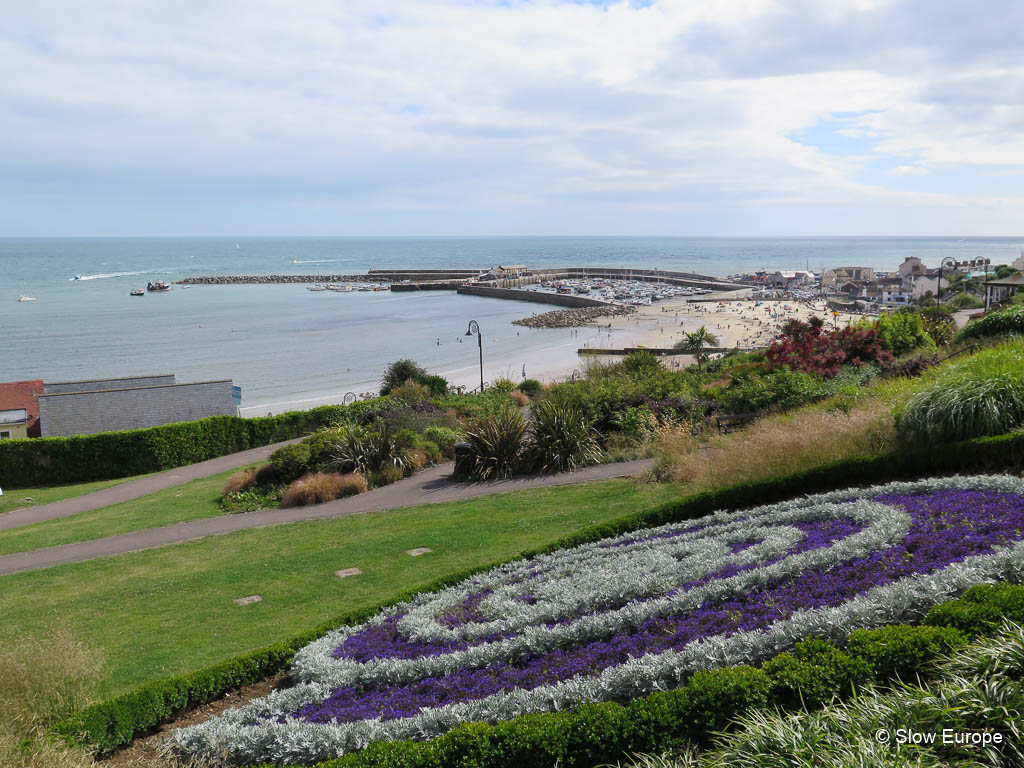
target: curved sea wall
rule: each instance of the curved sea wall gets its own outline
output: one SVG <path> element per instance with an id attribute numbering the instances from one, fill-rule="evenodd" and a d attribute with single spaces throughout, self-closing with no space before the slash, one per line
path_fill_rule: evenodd
<path id="1" fill-rule="evenodd" d="M 619 306 L 612 303 L 584 296 L 569 294 L 557 294 L 534 291 L 481 286 L 458 286 L 457 293 L 465 295 L 472 295 L 556 305 L 570 307 L 597 307 L 612 308 Z"/>

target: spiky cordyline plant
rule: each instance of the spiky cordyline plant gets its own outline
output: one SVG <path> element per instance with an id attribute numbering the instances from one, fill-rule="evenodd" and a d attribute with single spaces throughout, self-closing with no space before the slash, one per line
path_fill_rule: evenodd
<path id="1" fill-rule="evenodd" d="M 519 469 L 523 452 L 526 429 L 526 422 L 517 409 L 509 406 L 500 409 L 495 413 L 477 419 L 466 431 L 466 437 L 473 449 L 473 476 L 478 479 L 487 479 L 507 477 Z"/>
<path id="2" fill-rule="evenodd" d="M 539 403 L 532 409 L 529 436 L 530 442 L 527 451 L 527 462 L 533 470 L 542 473 L 570 471 L 598 462 L 600 453 L 596 432 L 583 412 L 569 406 L 547 400 Z"/>

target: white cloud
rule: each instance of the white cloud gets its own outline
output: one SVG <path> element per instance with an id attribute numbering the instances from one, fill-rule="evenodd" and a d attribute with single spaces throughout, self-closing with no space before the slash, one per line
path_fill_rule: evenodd
<path id="1" fill-rule="evenodd" d="M 963 3 L 867 0 L 660 0 L 644 7 L 622 1 L 606 7 L 540 0 L 507 3 L 437 0 L 274 3 L 256 0 L 249 3 L 107 3 L 78 8 L 59 2 L 24 4 L 11 11 L 0 34 L 0 69 L 17 75 L 0 80 L 0 180 L 0 201 L 36 189 L 69 205 L 79 196 L 111 195 L 110 228 L 117 229 L 115 193 L 156 208 L 167 195 L 192 196 L 206 206 L 254 198 L 310 201 L 309 211 L 374 210 L 404 229 L 403 211 L 433 209 L 454 233 L 471 209 L 495 232 L 521 228 L 538 207 L 560 212 L 565 232 L 587 232 L 596 222 L 628 232 L 653 220 L 624 214 L 641 209 L 664 216 L 665 232 L 675 225 L 667 212 L 717 205 L 740 228 L 751 209 L 771 205 L 781 228 L 804 226 L 808 210 L 823 202 L 846 205 L 860 230 L 871 231 L 871 212 L 896 200 L 923 209 L 921 219 L 944 229 L 947 197 L 986 223 L 1001 219 L 1008 230 L 1019 222 L 1024 203 L 1012 195 L 989 199 L 968 191 L 936 190 L 937 198 L 885 187 L 887 175 L 922 175 L 927 167 L 989 166 L 988 173 L 1024 162 L 1024 68 L 999 51 L 1007 19 L 994 12 L 956 38 L 943 14 Z M 838 115 L 852 115 L 834 133 L 864 146 L 850 155 L 792 136 Z M 866 180 L 875 165 L 893 169 Z M 0 216 L 0 234 L 17 224 Z"/>
<path id="2" fill-rule="evenodd" d="M 918 166 L 900 165 L 891 169 L 889 173 L 896 176 L 923 176 L 928 174 L 927 169 Z"/>

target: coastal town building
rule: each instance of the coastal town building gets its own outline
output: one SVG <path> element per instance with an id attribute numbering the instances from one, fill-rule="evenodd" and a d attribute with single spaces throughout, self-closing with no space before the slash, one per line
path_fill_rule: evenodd
<path id="1" fill-rule="evenodd" d="M 766 286 L 778 289 L 789 290 L 811 286 L 815 283 L 815 278 L 812 272 L 800 270 L 781 270 L 767 275 L 765 279 Z"/>
<path id="2" fill-rule="evenodd" d="M 503 278 L 520 277 L 524 275 L 527 271 L 527 267 L 523 265 L 500 265 L 491 270 L 495 277 Z"/>
<path id="3" fill-rule="evenodd" d="M 27 429 L 28 415 L 26 409 L 11 409 L 0 411 L 0 440 L 7 439 L 28 438 Z"/>
<path id="4" fill-rule="evenodd" d="M 44 383 L 42 379 L 34 380 L 0 383 L 0 411 L 6 412 L 17 411 L 25 411 L 24 435 L 16 435 L 24 437 L 40 437 L 38 397 L 44 390 Z M 2 431 L 12 431 L 11 437 L 15 436 L 14 432 L 21 432 L 20 428 L 9 430 L 5 427 Z"/>
<path id="5" fill-rule="evenodd" d="M 996 303 L 1010 299 L 1019 291 L 1024 289 L 1024 274 L 1017 272 L 1005 278 L 989 280 L 986 285 L 987 296 L 986 297 L 986 307 L 990 307 L 994 303 Z"/>
<path id="6" fill-rule="evenodd" d="M 118 430 L 135 429 L 220 415 L 237 416 L 238 397 L 230 379 L 203 382 L 177 383 L 174 374 L 48 383 L 41 380 L 0 383 L 0 439 L 79 435 Z"/>
<path id="7" fill-rule="evenodd" d="M 839 267 L 825 271 L 822 275 L 821 286 L 824 292 L 849 293 L 848 284 L 852 283 L 863 286 L 875 279 L 874 269 L 867 267 L 857 267 Z"/>

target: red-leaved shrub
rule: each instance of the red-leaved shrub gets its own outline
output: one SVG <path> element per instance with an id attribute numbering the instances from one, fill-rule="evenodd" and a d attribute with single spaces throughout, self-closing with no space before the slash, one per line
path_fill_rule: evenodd
<path id="1" fill-rule="evenodd" d="M 884 365 L 892 361 L 892 355 L 882 348 L 877 330 L 869 328 L 848 327 L 825 332 L 819 318 L 817 322 L 806 323 L 798 320 L 788 321 L 783 328 L 783 339 L 767 349 L 767 360 L 773 366 L 784 365 L 794 370 L 829 378 L 838 374 L 842 366 L 848 364 L 859 366 L 874 363 Z"/>

